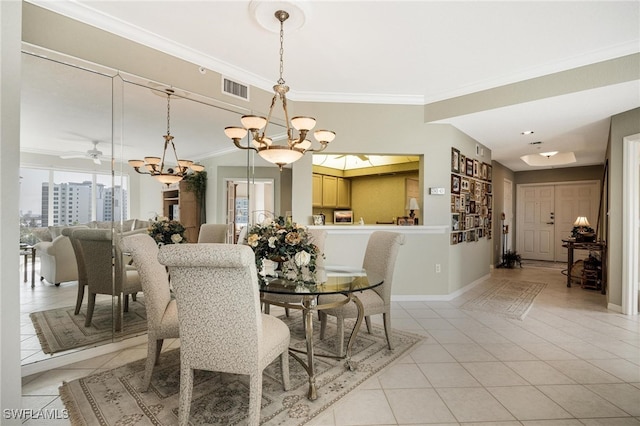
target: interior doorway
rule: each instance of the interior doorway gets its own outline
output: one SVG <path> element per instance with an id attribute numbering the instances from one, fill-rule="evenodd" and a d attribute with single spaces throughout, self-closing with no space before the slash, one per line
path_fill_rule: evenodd
<path id="1" fill-rule="evenodd" d="M 639 284 L 640 276 L 640 244 L 639 240 L 640 234 L 640 134 L 636 134 L 623 138 L 623 227 L 622 231 L 623 239 L 622 290 L 622 313 L 629 315 L 637 315 L 640 296 Z"/>
<path id="2" fill-rule="evenodd" d="M 258 179 L 249 182 L 245 179 L 241 180 L 231 180 L 227 181 L 227 216 L 226 221 L 233 235 L 228 236 L 228 241 L 236 242 L 241 229 L 252 224 L 260 223 L 267 218 L 273 218 L 275 209 L 274 184 L 273 180 L 269 179 L 262 180 Z"/>

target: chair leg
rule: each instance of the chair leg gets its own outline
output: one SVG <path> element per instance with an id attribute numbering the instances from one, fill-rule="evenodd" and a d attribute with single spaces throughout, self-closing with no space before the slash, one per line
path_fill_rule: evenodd
<path id="1" fill-rule="evenodd" d="M 289 359 L 288 350 L 286 350 L 280 355 L 281 363 L 281 373 L 283 380 L 283 388 L 285 391 L 289 390 L 290 385 L 289 374 Z"/>
<path id="2" fill-rule="evenodd" d="M 290 313 L 289 311 L 289 308 L 286 308 L 285 306 L 285 314 L 288 319 Z"/>
<path id="3" fill-rule="evenodd" d="M 327 319 L 327 314 L 320 311 L 318 311 L 318 313 L 320 321 L 320 340 L 323 340 L 325 336 L 326 325 Z"/>
<path id="4" fill-rule="evenodd" d="M 158 339 L 156 342 L 156 348 L 155 361 L 155 365 L 159 365 L 159 361 L 163 345 L 164 339 Z"/>
<path id="5" fill-rule="evenodd" d="M 364 317 L 367 330 L 368 334 L 371 334 L 371 323 L 370 316 L 366 316 Z"/>
<path id="6" fill-rule="evenodd" d="M 82 285 L 78 284 L 78 289 L 76 305 L 74 313 L 76 315 L 78 315 L 81 309 L 82 304 L 84 296 L 85 286 L 86 285 Z"/>
<path id="7" fill-rule="evenodd" d="M 193 386 L 193 369 L 181 363 L 180 384 L 179 409 L 179 426 L 187 426 L 189 423 L 190 410 Z"/>
<path id="8" fill-rule="evenodd" d="M 88 301 L 86 317 L 85 323 L 85 327 L 87 327 L 91 326 L 91 323 L 95 305 L 96 295 L 95 293 L 89 293 L 88 296 Z"/>
<path id="9" fill-rule="evenodd" d="M 250 383 L 249 406 L 249 416 L 247 426 L 258 426 L 260 419 L 260 414 L 262 390 L 262 371 L 256 372 L 250 375 Z"/>
<path id="10" fill-rule="evenodd" d="M 124 312 L 128 312 L 129 310 L 129 295 L 125 294 L 124 297 Z"/>
<path id="11" fill-rule="evenodd" d="M 153 340 L 149 339 L 147 347 L 147 358 L 145 364 L 145 371 L 143 381 L 141 386 L 140 391 L 145 392 L 148 390 L 152 376 L 153 372 L 154 365 L 156 365 L 161 346 L 162 346 L 162 340 Z"/>
<path id="12" fill-rule="evenodd" d="M 390 312 L 386 312 L 388 313 L 383 313 L 384 328 L 389 350 L 393 350 L 393 349 L 390 337 L 391 327 Z"/>
<path id="13" fill-rule="evenodd" d="M 265 302 L 264 303 L 264 313 L 268 315 L 269 313 L 270 315 L 270 304 Z"/>
<path id="14" fill-rule="evenodd" d="M 133 293 L 131 296 L 133 301 L 137 301 L 137 293 Z"/>

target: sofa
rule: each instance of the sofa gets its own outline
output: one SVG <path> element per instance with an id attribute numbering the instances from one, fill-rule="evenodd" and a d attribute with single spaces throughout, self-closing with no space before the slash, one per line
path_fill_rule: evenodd
<path id="1" fill-rule="evenodd" d="M 40 258 L 40 279 L 59 286 L 61 282 L 78 281 L 78 274 L 76 258 L 70 239 L 66 236 L 62 235 L 62 229 L 70 227 L 68 226 L 52 226 L 37 228 L 31 231 L 40 241 L 35 244 L 36 255 Z M 140 229 L 146 229 L 149 225 L 148 221 L 136 219 L 132 219 L 124 222 L 115 224 L 116 232 L 125 232 Z M 73 228 L 97 228 L 110 229 L 114 222 L 104 222 L 94 221 L 87 224 L 70 226 Z"/>

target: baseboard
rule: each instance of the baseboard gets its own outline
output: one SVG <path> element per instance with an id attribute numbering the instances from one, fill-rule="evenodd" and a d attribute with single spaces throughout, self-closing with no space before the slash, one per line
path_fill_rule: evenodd
<path id="1" fill-rule="evenodd" d="M 618 313 L 623 313 L 621 305 L 616 305 L 608 302 L 607 309 Z"/>
<path id="2" fill-rule="evenodd" d="M 455 292 L 444 295 L 391 295 L 391 302 L 401 302 L 424 301 L 450 301 L 458 297 L 486 280 L 491 277 L 491 274 L 487 274 L 468 284 L 462 288 L 455 291 Z"/>

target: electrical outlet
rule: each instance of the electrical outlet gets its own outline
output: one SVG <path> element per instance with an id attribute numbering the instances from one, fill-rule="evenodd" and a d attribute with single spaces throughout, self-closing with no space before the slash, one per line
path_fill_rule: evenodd
<path id="1" fill-rule="evenodd" d="M 433 195 L 444 195 L 445 193 L 445 188 L 443 187 L 431 187 L 430 190 L 430 194 Z"/>
<path id="2" fill-rule="evenodd" d="M 437 273 L 441 273 L 441 264 L 435 264 L 435 272 Z"/>

